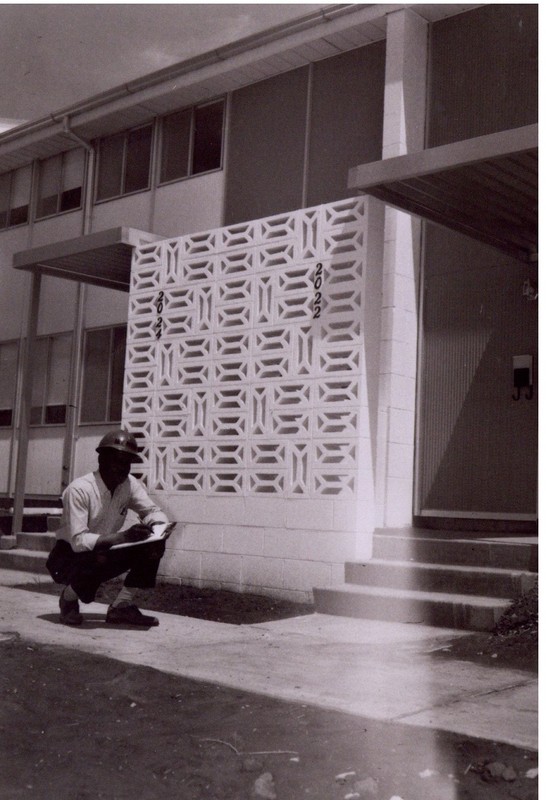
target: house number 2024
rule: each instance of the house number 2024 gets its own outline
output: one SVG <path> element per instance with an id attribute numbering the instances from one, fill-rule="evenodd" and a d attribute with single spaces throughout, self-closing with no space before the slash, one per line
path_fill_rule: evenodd
<path id="1" fill-rule="evenodd" d="M 313 319 L 320 318 L 322 309 L 322 293 L 321 289 L 323 282 L 323 265 L 319 262 L 316 266 L 314 274 L 313 289 Z"/>
<path id="2" fill-rule="evenodd" d="M 157 312 L 157 316 L 155 324 L 155 332 L 157 340 L 161 337 L 163 330 L 163 316 L 162 316 L 164 304 L 164 293 L 162 290 L 158 295 L 155 303 Z"/>

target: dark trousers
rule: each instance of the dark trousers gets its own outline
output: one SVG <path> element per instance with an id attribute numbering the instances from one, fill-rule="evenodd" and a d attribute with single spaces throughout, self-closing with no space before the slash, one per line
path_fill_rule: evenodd
<path id="1" fill-rule="evenodd" d="M 147 589 L 155 586 L 160 561 L 165 551 L 165 541 L 140 544 L 125 548 L 96 551 L 74 552 L 66 541 L 61 540 L 56 542 L 46 562 L 46 566 L 54 581 L 59 584 L 70 585 L 84 604 L 92 602 L 100 585 L 105 582 L 126 572 L 128 573 L 124 582 L 126 587 Z"/>

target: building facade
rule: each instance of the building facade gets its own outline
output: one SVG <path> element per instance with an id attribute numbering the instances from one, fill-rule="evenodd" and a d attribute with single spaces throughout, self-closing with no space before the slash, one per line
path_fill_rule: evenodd
<path id="1" fill-rule="evenodd" d="M 145 458 L 140 475 L 177 524 L 162 566 L 167 578 L 309 600 L 311 588 L 341 582 L 345 561 L 370 558 L 374 530 L 424 524 L 532 529 L 537 520 L 537 260 L 536 249 L 537 5 L 335 5 L 182 64 L 0 134 L 0 452 L 0 494 L 19 520 L 25 500 L 52 501 L 72 478 L 95 467 L 95 447 L 104 432 L 122 423 L 138 434 Z"/>

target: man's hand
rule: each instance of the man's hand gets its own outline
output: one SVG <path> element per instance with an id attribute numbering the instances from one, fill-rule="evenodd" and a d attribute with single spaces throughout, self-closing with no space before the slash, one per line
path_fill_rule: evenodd
<path id="1" fill-rule="evenodd" d="M 120 532 L 124 535 L 123 542 L 136 542 L 146 540 L 153 532 L 151 526 L 140 523 L 136 523 L 127 530 Z"/>
<path id="2" fill-rule="evenodd" d="M 104 550 L 116 545 L 126 543 L 132 543 L 146 540 L 153 531 L 151 527 L 142 523 L 138 523 L 125 530 L 106 534 L 101 534 L 95 546 L 95 550 Z"/>

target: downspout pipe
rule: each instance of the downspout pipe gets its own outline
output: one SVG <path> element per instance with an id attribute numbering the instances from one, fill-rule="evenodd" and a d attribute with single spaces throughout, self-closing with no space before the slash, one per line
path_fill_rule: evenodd
<path id="1" fill-rule="evenodd" d="M 78 281 L 74 323 L 73 327 L 72 346 L 68 391 L 67 415 L 62 463 L 61 492 L 65 489 L 73 478 L 73 469 L 77 431 L 80 394 L 80 382 L 82 363 L 82 352 L 84 332 L 86 289 L 86 284 Z M 63 121 L 63 130 L 86 150 L 88 154 L 86 172 L 82 227 L 82 235 L 86 235 L 91 232 L 92 223 L 93 183 L 95 159 L 95 149 L 91 143 L 78 135 L 71 129 L 69 116 L 64 116 Z"/>
<path id="2" fill-rule="evenodd" d="M 68 116 L 64 116 L 62 121 L 63 125 L 63 131 L 82 146 L 89 154 L 94 154 L 94 149 L 91 143 L 85 140 L 72 130 L 70 126 L 70 119 Z"/>

